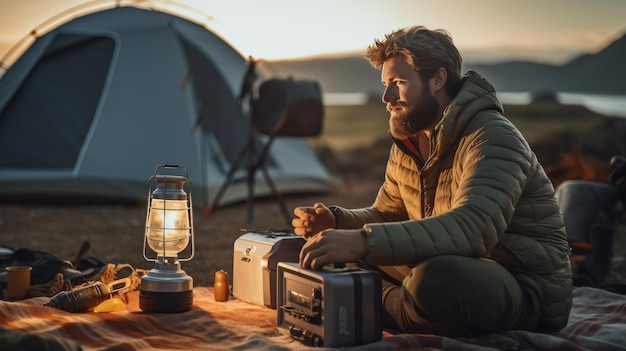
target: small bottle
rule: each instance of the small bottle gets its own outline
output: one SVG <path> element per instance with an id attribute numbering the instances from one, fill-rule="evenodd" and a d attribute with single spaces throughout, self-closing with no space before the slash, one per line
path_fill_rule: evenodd
<path id="1" fill-rule="evenodd" d="M 214 284 L 214 293 L 215 301 L 219 302 L 223 302 L 228 300 L 229 296 L 229 288 L 228 273 L 223 270 L 221 270 L 215 273 Z"/>
<path id="2" fill-rule="evenodd" d="M 52 307 L 69 312 L 82 312 L 90 309 L 111 298 L 111 292 L 108 286 L 101 282 L 97 282 L 72 291 L 62 291 L 53 296 L 44 306 Z"/>

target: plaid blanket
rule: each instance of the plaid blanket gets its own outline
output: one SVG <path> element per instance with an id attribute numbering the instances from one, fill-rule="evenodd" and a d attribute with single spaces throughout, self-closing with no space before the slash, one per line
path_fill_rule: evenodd
<path id="1" fill-rule="evenodd" d="M 306 350 L 310 349 L 278 331 L 276 324 L 276 310 L 250 304 L 232 298 L 226 302 L 215 302 L 212 289 L 200 287 L 194 289 L 194 306 L 189 312 L 168 314 L 151 314 L 140 312 L 137 291 L 122 295 L 127 311 L 108 313 L 70 313 L 43 306 L 49 298 L 39 297 L 16 302 L 0 301 L 0 349 L 5 350 L 236 350 Z M 574 288 L 574 304 L 567 327 L 555 334 L 542 334 L 516 330 L 501 333 L 461 338 L 451 338 L 422 334 L 393 335 L 384 333 L 382 340 L 371 344 L 341 349 L 358 351 L 371 350 L 596 350 L 626 350 L 626 296 L 592 288 Z"/>

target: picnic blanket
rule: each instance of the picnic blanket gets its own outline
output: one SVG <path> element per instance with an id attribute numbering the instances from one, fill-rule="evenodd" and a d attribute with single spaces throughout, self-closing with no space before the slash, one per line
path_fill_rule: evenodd
<path id="1" fill-rule="evenodd" d="M 144 313 L 139 309 L 138 292 L 133 291 L 121 296 L 127 306 L 125 311 L 109 313 L 71 313 L 43 306 L 50 298 L 38 297 L 16 302 L 0 301 L 0 350 L 7 350 L 201 350 L 332 350 L 328 348 L 309 348 L 277 330 L 275 310 L 251 304 L 232 298 L 226 302 L 215 302 L 212 288 L 196 287 L 194 291 L 194 305 L 191 310 L 183 313 L 157 314 Z M 394 335 L 384 332 L 382 340 L 366 345 L 340 348 L 343 350 L 365 351 L 370 350 L 471 350 L 481 351 L 492 350 L 626 350 L 626 296 L 594 288 L 580 287 L 574 289 L 574 302 L 567 327 L 558 333 L 545 334 L 514 330 L 500 333 L 460 338 L 452 338 L 423 334 L 408 334 Z"/>

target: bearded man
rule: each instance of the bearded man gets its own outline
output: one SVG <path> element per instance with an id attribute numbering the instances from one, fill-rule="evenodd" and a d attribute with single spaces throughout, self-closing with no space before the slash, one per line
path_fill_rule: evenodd
<path id="1" fill-rule="evenodd" d="M 568 253 L 569 249 L 562 216 L 555 197 L 555 191 L 543 168 L 519 130 L 508 120 L 492 86 L 476 72 L 471 71 L 461 77 L 462 59 L 448 32 L 418 26 L 394 31 L 371 44 L 365 55 L 374 67 L 381 70 L 382 83 L 385 87 L 382 99 L 389 113 L 389 127 L 393 141 L 383 183 L 371 208 L 351 209 L 319 203 L 294 209 L 293 230 L 307 239 L 300 253 L 300 266 L 317 270 L 326 264 L 354 262 L 379 272 L 383 279 L 383 324 L 386 329 L 409 333 L 426 333 L 457 336 L 517 329 L 542 332 L 556 332 L 566 325 L 572 301 L 572 277 Z"/>

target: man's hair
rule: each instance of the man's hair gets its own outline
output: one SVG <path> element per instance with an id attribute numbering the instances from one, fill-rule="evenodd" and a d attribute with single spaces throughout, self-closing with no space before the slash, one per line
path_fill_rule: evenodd
<path id="1" fill-rule="evenodd" d="M 415 26 L 395 30 L 385 36 L 384 40 L 376 39 L 374 43 L 368 47 L 365 56 L 375 68 L 381 69 L 383 64 L 387 59 L 400 56 L 405 58 L 406 62 L 419 72 L 424 80 L 431 78 L 438 68 L 443 67 L 447 72 L 447 80 L 445 88 L 449 96 L 455 96 L 461 85 L 460 78 L 462 62 L 462 58 L 452 39 L 451 35 L 444 29 L 430 30 L 423 26 Z"/>

